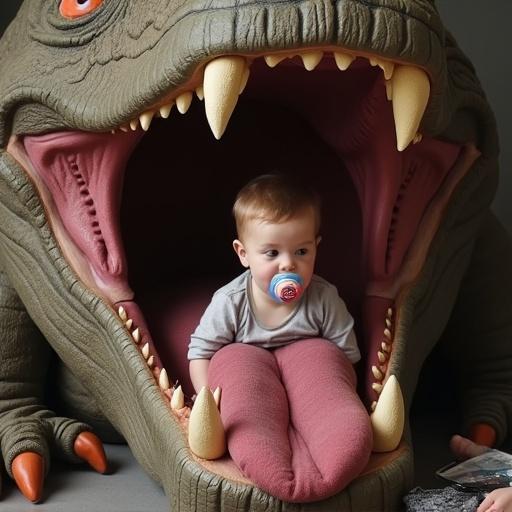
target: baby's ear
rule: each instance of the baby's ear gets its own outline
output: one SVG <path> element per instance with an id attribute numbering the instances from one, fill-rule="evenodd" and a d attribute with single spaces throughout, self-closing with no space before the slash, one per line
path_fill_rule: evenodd
<path id="1" fill-rule="evenodd" d="M 241 264 L 246 268 L 248 268 L 249 264 L 246 257 L 246 251 L 243 244 L 240 240 L 236 239 L 233 242 L 233 247 L 240 260 Z"/>

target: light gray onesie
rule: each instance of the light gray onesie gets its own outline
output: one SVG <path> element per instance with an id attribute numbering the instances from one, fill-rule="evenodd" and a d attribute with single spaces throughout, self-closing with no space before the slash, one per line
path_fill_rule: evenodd
<path id="1" fill-rule="evenodd" d="M 250 295 L 251 272 L 248 270 L 215 292 L 210 303 L 202 317 L 199 325 L 191 336 L 188 354 L 188 359 L 211 359 L 217 350 L 228 344 L 235 342 L 249 343 L 264 348 L 276 348 L 303 339 L 320 337 L 331 341 L 343 350 L 348 359 L 354 364 L 361 358 L 353 328 L 354 322 L 343 301 L 339 296 L 336 287 L 317 275 L 313 275 L 311 282 L 300 299 L 298 305 L 284 322 L 276 328 L 266 328 L 259 324 L 252 310 Z"/>

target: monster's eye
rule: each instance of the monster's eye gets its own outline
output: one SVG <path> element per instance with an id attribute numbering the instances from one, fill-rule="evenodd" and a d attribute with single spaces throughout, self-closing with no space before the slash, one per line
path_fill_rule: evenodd
<path id="1" fill-rule="evenodd" d="M 62 0 L 60 6 L 60 12 L 63 17 L 72 19 L 80 17 L 90 13 L 100 6 L 103 2 L 103 0 Z"/>

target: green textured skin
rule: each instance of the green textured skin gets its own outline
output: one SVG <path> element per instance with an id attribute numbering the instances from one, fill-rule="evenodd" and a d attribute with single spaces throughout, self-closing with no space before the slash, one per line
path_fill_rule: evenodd
<path id="1" fill-rule="evenodd" d="M 186 81 L 196 67 L 214 56 L 228 53 L 259 54 L 272 50 L 323 45 L 340 45 L 419 65 L 428 71 L 432 86 L 431 99 L 420 129 L 424 134 L 461 142 L 473 141 L 483 154 L 458 186 L 448 206 L 419 279 L 404 298 L 394 344 L 393 372 L 399 377 L 408 409 L 423 361 L 443 334 L 449 352 L 460 369 L 467 424 L 483 420 L 496 428 L 499 441 L 505 440 L 512 417 L 512 364 L 511 245 L 488 209 L 496 188 L 498 144 L 494 120 L 472 67 L 443 27 L 432 1 L 276 1 L 272 2 L 175 0 L 113 1 L 80 22 L 68 22 L 58 16 L 58 1 L 27 0 L 0 42 L 0 244 L 0 444 L 8 473 L 14 456 L 28 449 L 42 454 L 49 469 L 50 449 L 73 458 L 70 447 L 77 434 L 88 427 L 82 423 L 55 417 L 43 404 L 51 347 L 95 401 L 85 401 L 93 420 L 100 409 L 119 433 L 125 437 L 138 461 L 153 478 L 162 484 L 169 497 L 171 510 L 210 511 L 395 510 L 412 481 L 412 456 L 407 432 L 404 449 L 385 467 L 355 480 L 344 492 L 324 502 L 305 505 L 283 503 L 256 488 L 227 480 L 209 472 L 192 459 L 179 425 L 171 419 L 154 379 L 112 308 L 82 285 L 63 257 L 49 227 L 41 201 L 26 173 L 5 150 L 10 135 L 69 129 L 107 131 L 127 121 L 165 93 Z"/>

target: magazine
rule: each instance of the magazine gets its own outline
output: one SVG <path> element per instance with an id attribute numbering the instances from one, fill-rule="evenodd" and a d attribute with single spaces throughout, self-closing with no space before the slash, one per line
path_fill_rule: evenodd
<path id="1" fill-rule="evenodd" d="M 437 476 L 447 481 L 452 485 L 468 491 L 490 491 L 497 488 L 512 486 L 512 455 L 495 449 L 491 449 L 480 455 L 461 462 L 454 462 L 440 469 L 436 473 Z"/>

